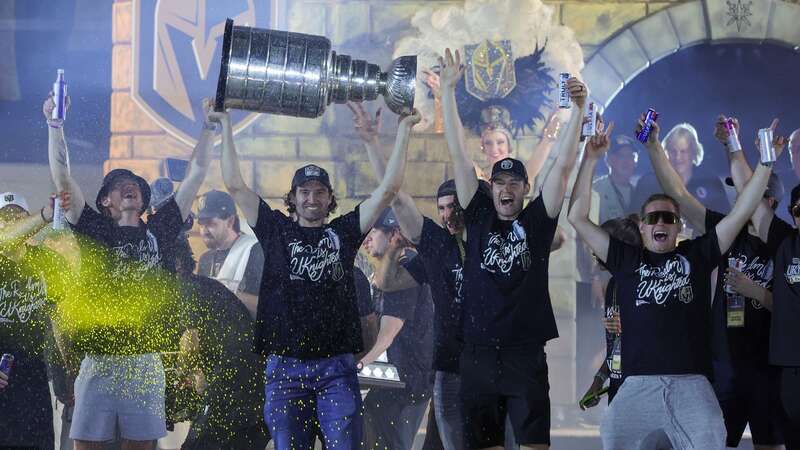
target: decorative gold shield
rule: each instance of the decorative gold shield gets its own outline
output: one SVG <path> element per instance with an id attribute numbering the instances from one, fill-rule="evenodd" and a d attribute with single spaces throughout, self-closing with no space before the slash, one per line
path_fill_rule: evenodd
<path id="1" fill-rule="evenodd" d="M 487 101 L 494 98 L 502 98 L 509 94 L 516 86 L 516 78 L 510 40 L 490 41 L 486 40 L 479 44 L 465 46 L 466 69 L 465 76 L 466 90 L 472 95 L 482 101 Z"/>

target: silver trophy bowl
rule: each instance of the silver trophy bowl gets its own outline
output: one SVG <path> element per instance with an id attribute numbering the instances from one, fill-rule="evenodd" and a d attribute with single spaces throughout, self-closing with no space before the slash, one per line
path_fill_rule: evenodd
<path id="1" fill-rule="evenodd" d="M 416 56 L 405 56 L 395 59 L 387 72 L 382 72 L 377 65 L 345 55 L 339 55 L 332 51 L 330 40 L 321 36 L 233 25 L 233 20 L 227 19 L 223 40 L 222 59 L 214 109 L 221 111 L 229 108 L 292 116 L 313 118 L 321 116 L 329 103 L 361 102 L 375 99 L 382 94 L 389 109 L 398 114 L 410 114 L 413 108 L 417 60 Z"/>

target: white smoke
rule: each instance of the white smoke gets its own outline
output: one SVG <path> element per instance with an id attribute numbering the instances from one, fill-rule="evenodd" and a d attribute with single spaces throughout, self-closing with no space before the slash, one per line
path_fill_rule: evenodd
<path id="1" fill-rule="evenodd" d="M 553 6 L 543 4 L 541 0 L 466 0 L 463 6 L 427 6 L 416 13 L 411 22 L 416 31 L 414 35 L 404 37 L 395 44 L 394 58 L 403 55 L 418 55 L 418 69 L 424 69 L 438 64 L 438 57 L 443 55 L 445 48 L 459 49 L 463 58 L 465 45 L 474 45 L 486 40 L 510 40 L 514 58 L 526 56 L 534 52 L 537 46 L 547 45 L 542 60 L 555 72 L 567 72 L 579 76 L 584 64 L 582 50 L 571 28 L 555 23 Z M 425 118 L 417 129 L 426 129 L 432 124 L 434 115 L 434 101 L 427 96 L 428 88 L 422 82 L 422 77 L 418 77 L 415 104 Z"/>

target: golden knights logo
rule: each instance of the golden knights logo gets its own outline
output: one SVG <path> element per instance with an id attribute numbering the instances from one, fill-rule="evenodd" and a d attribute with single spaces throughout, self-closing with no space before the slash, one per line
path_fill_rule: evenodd
<path id="1" fill-rule="evenodd" d="M 511 44 L 509 40 L 493 41 L 487 40 L 479 44 L 465 46 L 465 55 L 466 63 L 465 80 L 466 90 L 472 95 L 482 101 L 487 101 L 493 98 L 503 98 L 511 92 L 516 85 L 514 62 L 511 49 Z"/>
<path id="2" fill-rule="evenodd" d="M 221 57 L 222 38 L 226 18 L 231 17 L 237 24 L 265 28 L 274 27 L 272 0 L 133 0 L 133 80 L 132 97 L 145 112 L 162 127 L 177 138 L 190 145 L 195 143 L 203 122 L 201 99 L 207 97 L 214 101 Z M 255 119 L 258 114 L 232 111 L 231 118 L 235 132 L 245 127 Z"/>

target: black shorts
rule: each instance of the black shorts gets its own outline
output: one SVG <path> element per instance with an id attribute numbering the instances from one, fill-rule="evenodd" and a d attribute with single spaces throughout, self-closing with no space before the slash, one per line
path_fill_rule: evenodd
<path id="1" fill-rule="evenodd" d="M 737 447 L 747 424 L 749 423 L 754 445 L 775 446 L 784 444 L 783 428 L 784 420 L 780 398 L 780 368 L 762 365 L 737 368 L 733 379 L 731 392 L 727 393 L 724 398 L 720 399 L 720 406 L 723 412 L 727 433 L 726 446 L 731 447 Z"/>
<path id="2" fill-rule="evenodd" d="M 550 408 L 548 371 L 545 352 L 541 345 L 532 345 L 508 347 L 492 347 L 474 346 L 467 344 L 464 348 L 460 360 L 462 411 L 465 424 L 465 441 L 469 449 L 504 446 L 506 415 L 509 417 L 517 443 L 521 445 L 550 444 Z"/>

